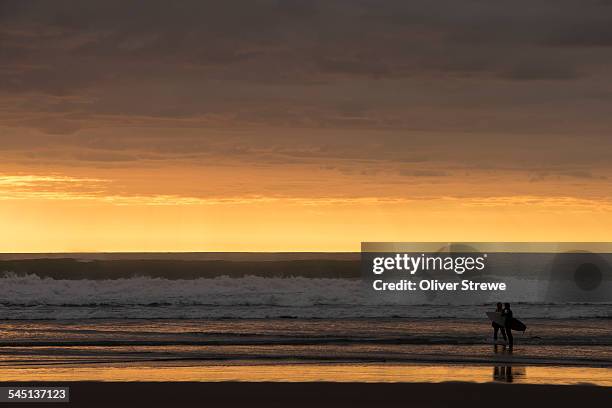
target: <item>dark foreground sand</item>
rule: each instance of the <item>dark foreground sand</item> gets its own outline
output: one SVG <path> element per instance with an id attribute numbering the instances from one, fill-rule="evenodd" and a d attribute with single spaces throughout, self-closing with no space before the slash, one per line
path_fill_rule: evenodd
<path id="1" fill-rule="evenodd" d="M 270 408 L 279 407 L 479 407 L 608 407 L 612 401 L 612 387 L 541 385 L 451 383 L 395 383 L 389 384 L 339 383 L 199 383 L 183 382 L 153 383 L 116 383 L 82 382 L 78 383 L 0 383 L 0 386 L 70 386 L 71 400 L 69 404 L 51 404 L 51 406 L 90 407 L 262 407 Z M 5 406 L 13 405 L 21 407 L 35 406 L 41 408 L 41 403 L 1 404 Z"/>

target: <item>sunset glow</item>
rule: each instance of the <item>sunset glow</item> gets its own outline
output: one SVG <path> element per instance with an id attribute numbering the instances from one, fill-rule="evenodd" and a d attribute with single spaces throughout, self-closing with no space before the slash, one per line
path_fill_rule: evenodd
<path id="1" fill-rule="evenodd" d="M 612 168 L 609 157 L 612 122 L 607 108 L 612 89 L 608 59 L 597 28 L 602 22 L 597 8 L 580 8 L 561 19 L 554 4 L 540 3 L 520 32 L 512 22 L 524 18 L 522 11 L 448 5 L 441 10 L 392 4 L 382 12 L 371 3 L 336 6 L 317 3 L 297 5 L 217 6 L 211 15 L 204 5 L 193 4 L 193 10 L 172 5 L 147 14 L 131 3 L 120 11 L 100 4 L 56 9 L 43 3 L 3 9 L 0 102 L 0 219 L 3 230 L 0 251 L 357 251 L 361 240 L 503 240 L 612 240 Z M 584 22 L 594 29 L 573 42 L 565 34 Z M 498 22 L 490 39 L 475 40 L 474 32 L 491 30 L 490 21 Z M 232 25 L 241 20 L 240 31 Z"/>

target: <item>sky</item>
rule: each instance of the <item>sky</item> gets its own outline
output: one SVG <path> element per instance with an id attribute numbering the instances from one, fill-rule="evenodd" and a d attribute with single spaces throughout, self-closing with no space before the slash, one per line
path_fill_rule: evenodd
<path id="1" fill-rule="evenodd" d="M 0 1 L 0 252 L 128 251 L 358 251 L 362 241 L 611 241 L 612 235 L 612 1 L 521 0 L 510 3 L 483 1 L 180 1 Z"/>

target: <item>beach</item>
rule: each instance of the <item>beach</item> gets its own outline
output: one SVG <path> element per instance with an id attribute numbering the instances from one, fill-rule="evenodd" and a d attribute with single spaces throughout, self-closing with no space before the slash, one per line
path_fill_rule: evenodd
<path id="1" fill-rule="evenodd" d="M 97 319 L 65 320 L 11 320 L 0 323 L 0 375 L 7 380 L 37 381 L 44 378 L 53 381 L 83 380 L 108 381 L 207 381 L 211 378 L 221 381 L 337 381 L 342 377 L 347 381 L 386 382 L 497 381 L 495 373 L 513 369 L 512 382 L 567 384 L 587 383 L 608 386 L 612 385 L 612 330 L 607 319 L 530 320 L 532 327 L 527 333 L 515 335 L 515 346 L 512 352 L 502 344 L 492 345 L 490 325 L 483 319 L 414 318 L 278 319 Z"/>
<path id="2" fill-rule="evenodd" d="M 451 305 L 444 296 L 374 297 L 354 269 L 356 261 L 346 255 L 317 262 L 315 254 L 275 257 L 264 254 L 245 256 L 247 264 L 186 257 L 189 262 L 162 259 L 142 260 L 121 259 L 99 264 L 86 257 L 77 261 L 36 259 L 12 264 L 0 279 L 0 377 L 5 384 L 58 386 L 64 383 L 71 387 L 71 406 L 128 406 L 135 401 L 148 406 L 167 406 L 174 400 L 183 405 L 266 406 L 362 406 L 383 401 L 389 406 L 492 405 L 509 406 L 524 402 L 548 403 L 555 398 L 561 406 L 588 398 L 593 404 L 610 396 L 612 385 L 612 310 L 608 301 L 580 302 L 528 301 L 533 294 L 550 292 L 544 281 L 509 280 L 521 289 L 513 304 L 514 315 L 527 325 L 526 332 L 515 332 L 512 352 L 501 340 L 494 345 L 492 325 L 486 315 L 494 305 L 459 297 Z M 510 401 L 503 398 L 508 389 L 512 387 Z"/>
<path id="3" fill-rule="evenodd" d="M 496 347 L 492 343 L 492 329 L 486 319 L 412 318 L 292 319 L 271 319 L 108 319 L 54 320 L 7 320 L 0 323 L 1 364 L 58 363 L 67 364 L 82 361 L 101 363 L 113 361 L 132 362 L 147 360 L 231 360 L 240 361 L 291 360 L 341 362 L 381 362 L 500 363 L 601 366 L 612 365 L 612 330 L 607 319 L 529 320 L 530 328 L 524 333 L 516 332 L 514 353 L 510 353 L 501 342 Z"/>

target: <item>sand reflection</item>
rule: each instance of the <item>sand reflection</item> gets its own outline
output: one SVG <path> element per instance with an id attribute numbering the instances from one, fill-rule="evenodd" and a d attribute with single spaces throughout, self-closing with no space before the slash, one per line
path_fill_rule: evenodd
<path id="1" fill-rule="evenodd" d="M 213 364 L 200 365 L 196 362 L 182 365 L 155 362 L 155 363 L 77 365 L 58 366 L 14 367 L 0 367 L 0 377 L 5 381 L 194 381 L 218 382 L 222 381 L 271 382 L 425 382 L 432 383 L 454 381 L 482 383 L 496 381 L 529 384 L 591 384 L 603 386 L 612 386 L 612 369 L 593 367 L 564 367 L 512 366 L 508 365 L 492 366 L 387 364 Z"/>

